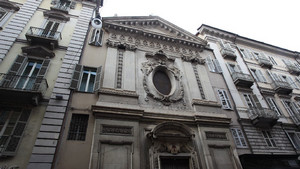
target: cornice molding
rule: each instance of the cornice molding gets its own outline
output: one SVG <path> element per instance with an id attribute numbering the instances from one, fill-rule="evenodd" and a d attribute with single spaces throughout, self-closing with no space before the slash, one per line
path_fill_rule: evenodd
<path id="1" fill-rule="evenodd" d="M 197 99 L 193 99 L 192 101 L 192 105 L 199 105 L 204 106 L 215 107 L 219 107 L 219 108 L 223 106 L 217 102 L 213 101 L 201 100 Z"/>
<path id="2" fill-rule="evenodd" d="M 181 45 L 190 47 L 197 48 L 201 51 L 207 46 L 207 42 L 199 38 L 198 43 L 196 40 L 189 38 L 191 39 L 185 39 L 177 37 L 176 38 L 174 37 L 168 36 L 164 34 L 156 32 L 152 32 L 145 30 L 144 30 L 137 28 L 131 27 L 126 25 L 122 25 L 109 22 L 104 22 L 103 27 L 109 30 L 112 29 L 114 29 L 112 30 L 123 32 L 137 35 L 145 38 L 146 39 L 153 39 L 167 42 L 172 43 L 177 45 Z M 178 35 L 183 35 L 179 33 L 178 33 Z M 186 36 L 181 36 L 184 37 Z"/>
<path id="3" fill-rule="evenodd" d="M 108 88 L 104 88 L 100 89 L 99 93 L 102 94 L 108 94 L 122 96 L 131 97 L 138 98 L 138 96 L 136 92 L 134 91 L 123 90 L 119 90 Z"/>
<path id="4" fill-rule="evenodd" d="M 52 18 L 65 21 L 69 21 L 70 19 L 71 18 L 62 12 L 50 10 L 48 10 L 43 12 L 44 16 L 51 18 Z"/>

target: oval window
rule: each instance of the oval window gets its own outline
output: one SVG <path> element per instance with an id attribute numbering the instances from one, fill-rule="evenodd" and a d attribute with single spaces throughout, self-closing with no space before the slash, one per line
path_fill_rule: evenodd
<path id="1" fill-rule="evenodd" d="M 157 71 L 156 71 L 153 77 L 153 81 L 154 85 L 158 91 L 164 95 L 169 95 L 171 91 L 172 85 L 171 87 L 171 82 L 168 76 L 164 71 L 160 70 L 159 70 Z"/>

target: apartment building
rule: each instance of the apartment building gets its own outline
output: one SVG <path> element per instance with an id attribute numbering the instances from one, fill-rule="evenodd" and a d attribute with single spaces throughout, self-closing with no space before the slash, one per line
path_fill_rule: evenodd
<path id="1" fill-rule="evenodd" d="M 261 168 L 268 169 L 275 168 L 299 168 L 300 164 L 298 159 L 300 138 L 299 131 L 299 104 L 300 80 L 299 82 L 300 67 L 298 62 L 299 52 L 292 51 L 261 42 L 251 39 L 206 25 L 201 25 L 197 34 L 200 38 L 207 40 L 209 45 L 213 50 L 222 70 L 225 80 L 235 104 L 235 110 L 239 119 L 239 125 L 230 127 L 236 144 L 240 160 L 244 169 Z"/>
<path id="2" fill-rule="evenodd" d="M 68 0 L 64 1 L 20 0 L 1 0 L 0 3 L 0 168 L 45 168 L 50 168 L 56 149 L 58 134 L 61 130 L 62 121 L 68 101 L 64 83 L 65 79 L 64 71 L 68 72 L 72 68 L 67 65 L 69 56 L 74 53 L 80 55 L 80 51 L 73 48 L 75 38 L 80 38 L 77 43 L 82 39 L 82 43 L 85 38 L 78 37 L 78 33 L 84 37 L 87 30 L 88 21 L 92 13 L 93 7 L 89 2 L 70 1 Z M 78 28 L 82 21 L 86 25 L 85 30 L 83 26 Z M 40 164 L 44 162 L 46 165 Z"/>

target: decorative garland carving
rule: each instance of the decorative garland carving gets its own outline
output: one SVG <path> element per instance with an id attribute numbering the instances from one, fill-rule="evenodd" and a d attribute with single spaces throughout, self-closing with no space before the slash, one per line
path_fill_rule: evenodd
<path id="1" fill-rule="evenodd" d="M 169 58 L 165 55 L 163 51 L 159 50 L 156 54 L 146 54 L 148 61 L 142 63 L 142 68 L 141 70 L 144 74 L 143 85 L 144 89 L 147 94 L 145 101 L 149 101 L 149 97 L 161 102 L 165 105 L 168 106 L 172 103 L 178 102 L 179 101 L 183 99 L 184 93 L 183 86 L 181 78 L 182 76 L 180 71 L 174 64 L 174 60 Z M 158 91 L 155 87 L 152 81 L 153 76 L 157 69 L 163 69 L 167 72 L 168 72 L 170 80 L 172 84 L 172 91 L 169 95 L 165 95 L 159 92 Z"/>
<path id="2" fill-rule="evenodd" d="M 107 39 L 107 46 L 111 47 L 115 47 L 115 48 L 123 46 L 121 47 L 125 47 L 126 50 L 130 50 L 133 51 L 137 49 L 138 48 L 134 45 L 119 41 L 118 41 Z"/>
<path id="3" fill-rule="evenodd" d="M 195 56 L 191 55 L 182 55 L 182 59 L 185 61 L 194 63 L 203 64 L 201 65 L 205 64 L 205 59 L 201 58 L 200 56 L 194 55 Z"/>

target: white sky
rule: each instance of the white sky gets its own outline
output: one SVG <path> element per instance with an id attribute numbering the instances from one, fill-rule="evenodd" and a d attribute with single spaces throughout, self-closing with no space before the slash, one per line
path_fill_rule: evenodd
<path id="1" fill-rule="evenodd" d="M 101 15 L 102 17 L 118 15 L 119 16 L 141 16 L 156 15 L 194 34 L 196 33 L 201 24 L 205 24 L 234 33 L 249 38 L 291 50 L 300 52 L 300 0 L 180 0 L 104 0 L 104 4 L 101 10 Z"/>

